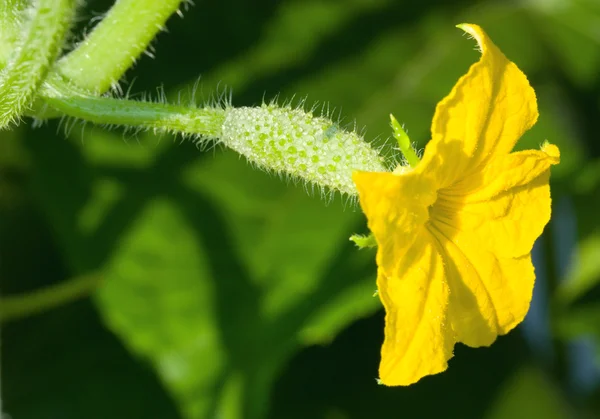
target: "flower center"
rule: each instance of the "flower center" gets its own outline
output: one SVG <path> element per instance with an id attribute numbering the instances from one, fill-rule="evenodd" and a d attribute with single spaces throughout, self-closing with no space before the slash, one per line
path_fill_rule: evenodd
<path id="1" fill-rule="evenodd" d="M 438 194 L 436 201 L 430 205 L 429 210 L 429 222 L 441 222 L 447 224 L 452 223 L 452 220 L 455 220 L 456 214 L 460 211 L 461 205 L 455 201 L 452 200 L 442 194 Z"/>

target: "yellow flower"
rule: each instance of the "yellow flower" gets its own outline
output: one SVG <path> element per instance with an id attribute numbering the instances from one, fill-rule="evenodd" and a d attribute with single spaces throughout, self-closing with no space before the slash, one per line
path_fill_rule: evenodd
<path id="1" fill-rule="evenodd" d="M 413 169 L 392 173 L 355 172 L 353 178 L 359 192 L 360 204 L 368 219 L 368 225 L 377 242 L 378 291 L 386 311 L 385 340 L 381 351 L 380 380 L 384 385 L 410 385 L 426 375 L 445 371 L 456 341 L 472 347 L 488 346 L 500 335 L 507 333 L 523 320 L 529 308 L 535 276 L 531 260 L 531 248 L 550 218 L 551 204 L 549 185 L 550 166 L 559 162 L 559 150 L 555 145 L 545 144 L 540 151 L 534 150 L 511 152 L 518 139 L 536 122 L 538 114 L 535 94 L 526 77 L 491 41 L 479 26 L 469 24 L 458 26 L 474 37 L 483 55 L 458 82 L 449 95 L 438 104 L 432 124 L 432 137 L 426 148 L 422 159 Z"/>

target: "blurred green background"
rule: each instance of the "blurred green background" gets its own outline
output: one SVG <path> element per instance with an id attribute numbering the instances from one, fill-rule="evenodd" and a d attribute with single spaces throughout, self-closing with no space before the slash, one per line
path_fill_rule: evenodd
<path id="1" fill-rule="evenodd" d="M 13 419 L 199 418 L 312 418 L 331 419 L 388 418 L 600 418 L 600 159 L 600 0 L 463 1 L 318 0 L 199 1 L 174 18 L 153 44 L 154 60 L 144 55 L 126 77 L 131 96 L 163 86 L 171 101 L 184 100 L 200 75 L 196 99 L 205 102 L 231 88 L 234 106 L 255 105 L 273 98 L 306 98 L 307 105 L 326 103 L 339 114 L 343 124 L 364 128 L 365 137 L 381 145 L 391 134 L 387 116 L 392 111 L 421 145 L 426 143 L 434 108 L 478 56 L 474 43 L 453 26 L 465 21 L 482 25 L 502 51 L 525 72 L 538 95 L 541 120 L 520 142 L 518 148 L 537 148 L 545 138 L 561 147 L 562 163 L 552 171 L 553 219 L 533 251 L 538 276 L 532 308 L 524 324 L 489 348 L 471 349 L 458 344 L 448 371 L 406 388 L 386 388 L 375 384 L 383 327 L 382 305 L 372 295 L 375 288 L 374 251 L 355 249 L 347 237 L 367 230 L 359 208 L 337 197 L 328 204 L 304 188 L 252 169 L 233 152 L 218 147 L 200 151 L 189 141 L 53 120 L 34 130 L 29 119 L 16 130 L 0 133 L 0 287 L 7 298 L 83 276 L 101 280 L 91 296 L 33 316 L 2 323 L 2 386 L 4 409 Z M 81 9 L 80 30 L 90 29 L 89 19 L 108 10 L 112 2 L 97 0 Z"/>

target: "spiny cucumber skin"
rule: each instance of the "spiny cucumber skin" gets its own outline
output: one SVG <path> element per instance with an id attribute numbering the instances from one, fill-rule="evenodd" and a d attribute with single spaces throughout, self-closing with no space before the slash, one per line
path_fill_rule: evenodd
<path id="1" fill-rule="evenodd" d="M 314 116 L 301 109 L 271 105 L 264 105 L 257 107 L 227 108 L 220 138 L 221 142 L 246 157 L 249 161 L 269 170 L 300 178 L 317 185 L 351 195 L 356 195 L 356 188 L 352 180 L 352 172 L 357 170 L 376 172 L 386 171 L 382 157 L 356 133 L 344 130 L 327 118 Z"/>

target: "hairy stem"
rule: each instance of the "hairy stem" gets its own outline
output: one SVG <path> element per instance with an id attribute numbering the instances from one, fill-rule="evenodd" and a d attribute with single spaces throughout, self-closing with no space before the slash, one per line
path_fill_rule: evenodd
<path id="1" fill-rule="evenodd" d="M 125 72 L 147 48 L 149 44 L 159 31 L 163 30 L 166 20 L 178 9 L 183 0 L 118 0 L 104 18 L 94 29 L 91 33 L 76 49 L 59 61 L 57 71 L 77 86 L 97 94 L 103 93 L 116 84 Z"/>
<path id="2" fill-rule="evenodd" d="M 393 130 L 394 136 L 398 143 L 400 149 L 405 158 L 409 165 L 413 168 L 417 166 L 420 160 L 412 146 L 410 139 L 406 132 L 398 122 L 394 116 L 390 114 L 391 126 Z"/>
<path id="3" fill-rule="evenodd" d="M 39 0 L 34 3 L 34 7 L 28 11 L 31 17 L 25 24 L 24 31 L 0 76 L 0 128 L 4 128 L 23 114 L 26 107 L 30 105 L 36 91 L 43 81 L 51 65 L 60 51 L 75 10 L 75 0 Z"/>
<path id="4" fill-rule="evenodd" d="M 98 124 L 116 125 L 149 129 L 159 132 L 174 132 L 218 139 L 225 116 L 225 110 L 221 108 L 197 108 L 159 103 L 93 96 L 76 90 L 55 78 L 45 83 L 39 95 L 48 105 L 66 115 Z"/>
<path id="5" fill-rule="evenodd" d="M 23 0 L 4 0 L 0 2 L 0 67 L 4 67 L 9 58 L 12 51 L 19 37 L 24 16 L 24 11 L 26 7 L 26 2 Z"/>
<path id="6" fill-rule="evenodd" d="M 119 125 L 164 132 L 171 132 L 204 139 L 213 139 L 243 155 L 252 163 L 267 170 L 305 180 L 320 188 L 344 193 L 354 197 L 357 192 L 351 176 L 355 170 L 378 172 L 386 171 L 384 160 L 374 148 L 355 132 L 343 129 L 326 117 L 316 116 L 299 108 L 264 104 L 258 107 L 247 107 L 235 108 L 230 106 L 201 108 L 94 96 L 64 83 L 53 74 L 43 86 L 38 95 L 50 111 L 59 111 L 63 115 L 99 124 Z"/>

